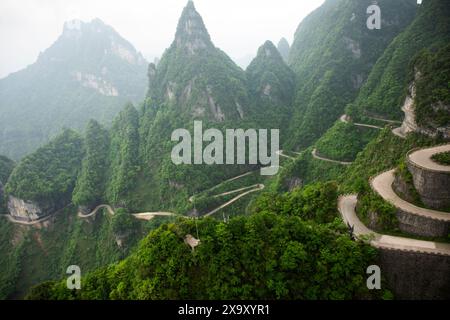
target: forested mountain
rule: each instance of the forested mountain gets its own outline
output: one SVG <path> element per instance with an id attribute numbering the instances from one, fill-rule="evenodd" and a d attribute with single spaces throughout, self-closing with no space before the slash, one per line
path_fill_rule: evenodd
<path id="1" fill-rule="evenodd" d="M 290 134 L 291 138 L 285 146 L 289 148 L 304 148 L 309 146 L 316 140 L 341 116 L 346 105 L 354 100 L 359 90 L 366 80 L 373 66 L 393 39 L 400 32 L 411 22 L 415 15 L 417 4 L 417 0 L 404 0 L 394 1 L 386 0 L 377 2 L 382 11 L 380 30 L 368 30 L 366 22 L 369 16 L 366 12 L 372 1 L 366 0 L 327 0 L 323 5 L 303 20 L 296 31 L 295 38 L 290 51 L 289 64 L 296 73 L 298 80 L 297 96 L 294 104 L 295 112 L 291 123 Z"/>
<path id="2" fill-rule="evenodd" d="M 28 201 L 32 201 L 38 205 L 40 209 L 35 213 L 39 216 L 43 216 L 61 208 L 69 203 L 78 172 L 81 165 L 81 161 L 83 154 L 83 140 L 79 134 L 69 129 L 67 129 L 48 144 L 40 148 L 34 153 L 26 157 L 16 166 L 11 175 L 5 188 L 6 194 Z M 17 216 L 24 214 L 29 210 L 22 210 L 25 212 L 10 213 Z"/>
<path id="3" fill-rule="evenodd" d="M 93 118 L 108 125 L 127 101 L 138 102 L 145 98 L 147 63 L 131 44 L 98 18 L 88 23 L 73 21 L 65 23 L 63 32 L 54 44 L 42 53 L 35 63 L 20 71 L 0 80 L 0 153 L 14 159 L 18 159 L 35 150 L 54 136 L 64 127 L 78 129 L 83 129 L 89 120 Z"/>

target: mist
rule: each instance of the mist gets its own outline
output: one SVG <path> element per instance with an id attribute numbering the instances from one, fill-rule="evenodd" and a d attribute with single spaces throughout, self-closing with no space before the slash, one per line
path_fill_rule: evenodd
<path id="1" fill-rule="evenodd" d="M 39 54 L 51 45 L 62 32 L 64 21 L 76 19 L 87 21 L 98 17 L 116 30 L 150 61 L 160 56 L 173 40 L 178 19 L 188 0 L 137 0 L 119 1 L 97 0 L 1 0 L 0 5 L 0 79 L 35 62 Z M 195 6 L 203 18 L 215 45 L 223 50 L 239 64 L 244 66 L 256 54 L 257 48 L 267 40 L 272 40 L 276 45 L 280 38 L 284 37 L 291 43 L 297 27 L 301 20 L 325 1 L 323 0 L 295 1 L 291 0 L 248 0 L 244 1 L 232 0 L 223 1 L 195 0 Z"/>

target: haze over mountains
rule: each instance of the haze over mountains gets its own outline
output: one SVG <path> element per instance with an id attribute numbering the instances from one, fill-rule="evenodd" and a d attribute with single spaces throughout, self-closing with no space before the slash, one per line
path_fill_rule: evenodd
<path id="1" fill-rule="evenodd" d="M 75 92 L 91 92 L 90 98 L 121 100 L 121 89 L 128 101 L 136 101 L 113 108 L 101 101 L 94 106 L 103 112 L 117 110 L 110 127 L 91 119 L 80 104 L 60 104 L 69 116 L 68 105 L 77 112 L 72 116 L 87 124 L 86 131 L 62 130 L 56 137 L 15 164 L 6 158 L 0 157 L 0 208 L 7 219 L 0 219 L 0 297 L 24 297 L 32 285 L 43 283 L 31 291 L 30 298 L 57 299 L 386 299 L 394 297 L 449 297 L 447 259 L 418 252 L 389 251 L 385 252 L 350 237 L 338 210 L 338 196 L 357 193 L 357 219 L 381 235 L 401 236 L 404 244 L 418 236 L 430 246 L 446 248 L 445 225 L 436 233 L 417 234 L 424 221 L 399 211 L 371 188 L 371 178 L 396 167 L 397 193 L 422 210 L 428 210 L 415 186 L 405 156 L 410 149 L 449 143 L 449 63 L 450 5 L 442 0 L 427 0 L 419 7 L 414 0 L 378 0 L 383 9 L 382 30 L 369 30 L 366 25 L 368 0 L 329 0 L 300 23 L 292 46 L 282 39 L 277 47 L 270 41 L 263 42 L 246 70 L 241 69 L 221 50 L 217 48 L 193 2 L 189 1 L 181 14 L 172 43 L 157 64 L 147 64 L 133 48 L 97 19 L 89 24 L 69 23 L 60 39 L 34 65 L 16 76 L 32 74 L 37 79 L 69 78 L 64 100 Z M 282 159 L 279 174 L 271 178 L 255 174 L 259 165 L 174 165 L 170 156 L 174 144 L 170 138 L 174 129 L 185 128 L 192 131 L 194 120 L 202 120 L 204 128 L 280 128 L 283 150 L 278 152 Z M 383 290 L 368 291 L 366 284 L 366 267 L 387 262 L 390 282 Z M 78 264 L 86 274 L 82 291 L 68 291 L 63 280 L 67 265 Z M 404 133 L 393 130 L 404 117 Z M 152 215 L 149 222 L 135 219 L 143 214 Z M 396 119 L 403 109 L 407 115 Z"/>

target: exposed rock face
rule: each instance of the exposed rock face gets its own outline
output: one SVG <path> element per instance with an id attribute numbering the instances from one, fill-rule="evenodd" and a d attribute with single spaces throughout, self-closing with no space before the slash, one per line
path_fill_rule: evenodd
<path id="1" fill-rule="evenodd" d="M 31 202 L 27 202 L 21 199 L 9 195 L 8 209 L 12 217 L 18 220 L 27 221 L 32 221 L 37 220 L 43 216 L 41 208 L 36 204 Z"/>
<path id="2" fill-rule="evenodd" d="M 288 42 L 285 38 L 282 38 L 279 42 L 277 46 L 277 48 L 278 50 L 285 62 L 287 62 L 289 55 L 290 50 L 290 46 Z"/>
<path id="3" fill-rule="evenodd" d="M 397 209 L 396 215 L 399 222 L 399 227 L 401 231 L 410 234 L 427 237 L 447 237 L 450 230 L 450 223 L 442 221 L 416 215 L 410 213 L 399 209 Z"/>
<path id="4" fill-rule="evenodd" d="M 144 58 L 133 46 L 110 27 L 97 19 L 86 23 L 78 20 L 67 22 L 62 33 L 52 46 L 43 52 L 35 63 L 20 71 L 0 80 L 0 107 L 2 114 L 0 118 L 0 153 L 17 160 L 34 151 L 60 132 L 62 128 L 84 129 L 89 120 L 96 119 L 108 125 L 127 102 L 140 103 L 145 96 L 147 89 L 147 64 Z"/>
<path id="5" fill-rule="evenodd" d="M 80 83 L 84 87 L 93 89 L 102 95 L 107 96 L 111 96 L 115 97 L 119 96 L 119 92 L 112 84 L 105 80 L 92 74 L 85 74 L 81 72 L 77 71 L 73 73 L 74 79 Z"/>
<path id="6" fill-rule="evenodd" d="M 183 11 L 178 23 L 175 38 L 170 47 L 163 55 L 158 65 L 151 65 L 148 71 L 149 79 L 149 87 L 148 96 L 154 101 L 157 106 L 165 105 L 168 109 L 177 110 L 180 119 L 186 120 L 202 118 L 214 122 L 222 122 L 232 120 L 240 120 L 249 112 L 245 73 L 222 51 L 215 47 L 200 15 L 196 10 L 193 2 L 189 1 Z"/>
<path id="7" fill-rule="evenodd" d="M 416 81 L 420 80 L 421 74 L 417 71 L 415 75 L 415 79 L 413 83 L 409 87 L 408 93 L 403 106 L 402 105 L 402 110 L 405 114 L 405 117 L 401 127 L 399 130 L 402 135 L 405 135 L 412 132 L 415 132 L 435 138 L 441 136 L 445 139 L 450 139 L 450 125 L 441 127 L 435 126 L 430 122 L 430 127 L 426 128 L 418 125 L 416 121 L 415 109 L 416 87 Z M 443 111 L 450 113 L 450 107 L 440 103 L 434 105 L 430 106 L 432 112 L 436 114 Z"/>

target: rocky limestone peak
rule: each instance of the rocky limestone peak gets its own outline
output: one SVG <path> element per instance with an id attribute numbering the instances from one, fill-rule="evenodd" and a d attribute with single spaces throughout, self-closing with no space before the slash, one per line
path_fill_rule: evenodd
<path id="1" fill-rule="evenodd" d="M 177 48 L 186 50 L 190 54 L 194 54 L 198 51 L 213 46 L 210 36 L 206 28 L 202 18 L 195 8 L 193 1 L 189 1 L 185 7 L 179 20 L 174 43 Z"/>

